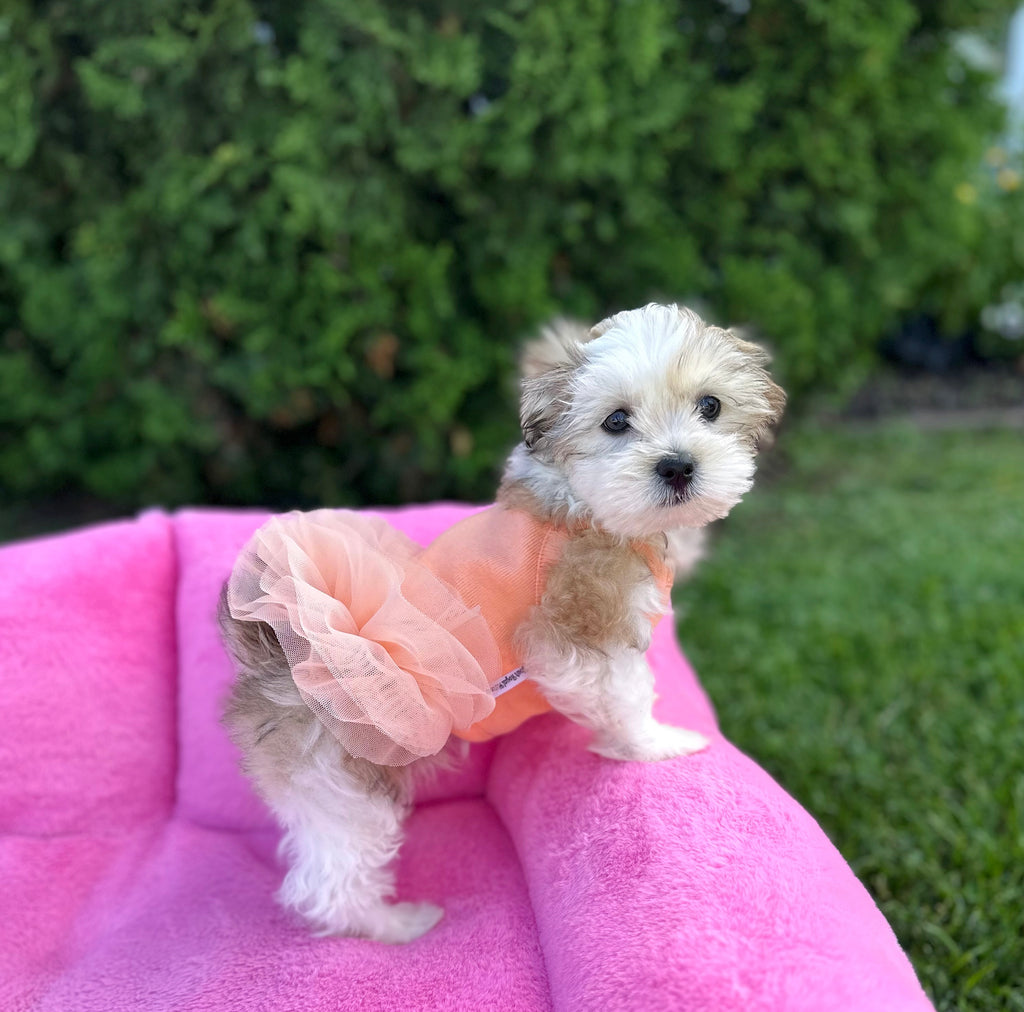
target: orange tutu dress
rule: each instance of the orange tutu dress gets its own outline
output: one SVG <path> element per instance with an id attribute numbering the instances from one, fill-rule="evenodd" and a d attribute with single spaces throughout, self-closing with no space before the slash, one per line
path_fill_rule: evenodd
<path id="1" fill-rule="evenodd" d="M 475 742 L 506 732 L 551 707 L 523 671 L 514 646 L 514 632 L 542 597 L 546 569 L 559 558 L 570 532 L 518 510 L 496 506 L 462 520 L 423 549 L 381 519 L 342 510 L 296 512 L 272 518 L 257 531 L 239 555 L 228 583 L 228 605 L 234 619 L 266 622 L 274 629 L 302 698 L 350 754 L 383 765 L 400 766 L 440 751 L 451 734 Z M 672 577 L 665 564 L 640 550 L 667 597 Z"/>

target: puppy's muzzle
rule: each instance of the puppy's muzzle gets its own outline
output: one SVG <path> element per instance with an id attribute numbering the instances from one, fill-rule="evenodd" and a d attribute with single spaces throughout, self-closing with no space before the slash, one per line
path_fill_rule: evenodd
<path id="1" fill-rule="evenodd" d="M 660 460 L 657 464 L 655 470 L 658 475 L 666 485 L 675 492 L 678 498 L 687 498 L 696 472 L 696 463 L 689 453 L 684 452 L 672 457 L 667 457 Z"/>

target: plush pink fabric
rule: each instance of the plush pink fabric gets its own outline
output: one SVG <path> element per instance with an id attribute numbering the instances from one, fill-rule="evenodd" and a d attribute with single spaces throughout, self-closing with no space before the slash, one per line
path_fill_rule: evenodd
<path id="1" fill-rule="evenodd" d="M 0 983 L 0 1008 L 7 1010 L 246 1010 L 578 1009 L 795 1010 L 925 1010 L 931 1008 L 883 917 L 814 821 L 765 774 L 718 735 L 710 706 L 675 644 L 670 622 L 661 623 L 650 655 L 659 677 L 661 717 L 712 733 L 713 748 L 698 756 L 655 765 L 613 763 L 586 752 L 586 733 L 554 715 L 536 718 L 506 738 L 471 748 L 467 764 L 422 792 L 399 866 L 399 895 L 442 902 L 447 914 L 436 930 L 407 947 L 391 948 L 359 940 L 314 938 L 271 899 L 282 874 L 273 857 L 277 831 L 237 770 L 237 758 L 216 720 L 230 670 L 212 623 L 216 596 L 235 554 L 262 518 L 262 514 L 192 511 L 170 518 L 158 515 L 0 549 Z M 464 514 L 464 508 L 439 505 L 391 514 L 396 525 L 422 543 Z"/>

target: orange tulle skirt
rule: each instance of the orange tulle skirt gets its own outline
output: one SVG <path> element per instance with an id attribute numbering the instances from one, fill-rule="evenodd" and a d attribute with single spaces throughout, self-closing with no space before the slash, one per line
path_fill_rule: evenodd
<path id="1" fill-rule="evenodd" d="M 467 607 L 453 589 L 418 561 L 422 549 L 384 521 L 347 511 L 323 510 L 274 517 L 256 532 L 238 558 L 228 584 L 228 605 L 235 620 L 267 622 L 275 631 L 303 700 L 351 754 L 384 765 L 400 766 L 442 750 L 450 734 L 485 719 L 496 707 L 489 686 L 502 675 L 499 648 L 479 609 Z"/>

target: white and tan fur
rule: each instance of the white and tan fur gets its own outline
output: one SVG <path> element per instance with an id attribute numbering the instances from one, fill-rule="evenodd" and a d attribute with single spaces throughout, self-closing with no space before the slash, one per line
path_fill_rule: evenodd
<path id="1" fill-rule="evenodd" d="M 630 545 L 642 540 L 685 573 L 700 559 L 705 525 L 727 514 L 752 484 L 757 443 L 781 414 L 785 394 L 768 376 L 763 349 L 676 306 L 653 305 L 612 316 L 590 330 L 569 321 L 554 322 L 527 350 L 523 363 L 521 421 L 525 440 L 511 453 L 497 501 L 567 525 L 573 536 L 548 574 L 544 595 L 516 635 L 525 669 L 555 710 L 593 731 L 592 751 L 616 760 L 659 761 L 700 751 L 708 742 L 696 732 L 660 724 L 653 718 L 654 680 L 644 655 L 651 638 L 650 616 L 662 609 L 653 575 Z M 436 923 L 443 911 L 429 903 L 392 903 L 394 880 L 391 864 L 399 849 L 415 777 L 447 755 L 403 768 L 380 767 L 348 755 L 304 705 L 269 626 L 232 620 L 222 600 L 220 621 L 238 671 L 224 721 L 242 752 L 244 768 L 284 828 L 282 853 L 289 867 L 279 897 L 321 933 L 355 935 L 392 943 L 413 940 Z M 623 411 L 628 425 L 610 432 L 604 422 Z M 711 419 L 708 397 L 718 400 L 720 412 Z"/>

